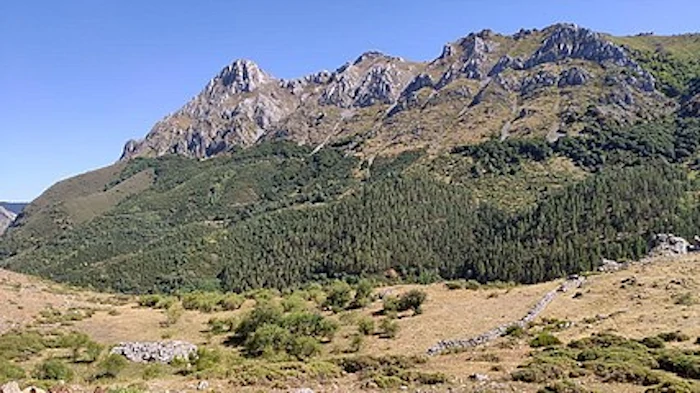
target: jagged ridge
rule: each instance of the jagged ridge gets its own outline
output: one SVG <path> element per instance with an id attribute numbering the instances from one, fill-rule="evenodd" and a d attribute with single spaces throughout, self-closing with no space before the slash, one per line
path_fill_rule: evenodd
<path id="1" fill-rule="evenodd" d="M 541 30 L 523 30 L 511 36 L 498 35 L 488 30 L 471 34 L 444 47 L 440 56 L 431 62 L 414 62 L 376 52 L 368 52 L 332 72 L 324 71 L 294 80 L 282 80 L 269 75 L 250 60 L 238 60 L 226 67 L 195 97 L 182 108 L 158 122 L 142 141 L 128 141 L 121 158 L 175 154 L 196 157 L 208 157 L 238 146 L 250 146 L 260 141 L 280 138 L 314 146 L 341 141 L 356 155 L 371 155 L 421 147 L 437 150 L 499 134 L 504 138 L 521 135 L 547 135 L 551 138 L 578 131 L 586 121 L 630 123 L 659 117 L 674 109 L 674 103 L 656 91 L 654 77 L 634 61 L 624 48 L 614 44 L 593 31 L 570 24 L 560 24 Z"/>

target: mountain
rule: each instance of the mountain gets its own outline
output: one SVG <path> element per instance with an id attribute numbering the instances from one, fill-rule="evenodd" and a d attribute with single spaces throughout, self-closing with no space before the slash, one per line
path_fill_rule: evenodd
<path id="1" fill-rule="evenodd" d="M 358 156 L 390 154 L 417 148 L 438 152 L 460 144 L 473 143 L 495 137 L 502 139 L 525 136 L 546 136 L 550 141 L 564 135 L 576 135 L 589 124 L 627 125 L 662 118 L 677 109 L 679 101 L 661 91 L 668 91 L 664 70 L 656 70 L 646 47 L 637 42 L 653 39 L 652 53 L 669 53 L 664 43 L 677 45 L 678 37 L 612 37 L 570 24 L 559 24 L 540 30 L 522 30 L 510 37 L 487 30 L 471 34 L 445 46 L 440 56 L 430 62 L 414 62 L 376 52 L 367 52 L 332 72 L 323 71 L 295 80 L 276 79 L 250 60 L 238 60 L 226 67 L 208 83 L 202 92 L 180 109 L 157 123 L 143 140 L 127 142 L 122 159 L 178 154 L 199 158 L 212 156 L 237 146 L 248 147 L 262 141 L 283 139 L 314 147 L 337 143 Z M 698 36 L 689 35 L 683 38 L 693 50 L 698 44 Z M 678 84 L 688 82 L 675 78 L 672 82 Z M 655 70 L 663 80 L 659 83 Z"/>
<path id="2" fill-rule="evenodd" d="M 5 231 L 15 219 L 16 218 L 16 214 L 8 210 L 4 207 L 0 205 L 0 235 L 2 235 Z"/>
<path id="3" fill-rule="evenodd" d="M 263 287 L 289 288 L 311 281 L 392 276 L 408 281 L 428 282 L 439 278 L 496 281 L 537 282 L 596 268 L 602 258 L 633 259 L 645 254 L 655 233 L 674 233 L 688 238 L 700 233 L 700 183 L 700 122 L 696 113 L 700 82 L 700 35 L 614 37 L 562 23 L 542 30 L 523 30 L 510 37 L 483 30 L 448 44 L 437 59 L 423 64 L 370 51 L 337 70 L 290 81 L 277 80 L 249 61 L 236 61 L 212 79 L 202 93 L 154 127 L 142 142 L 129 141 L 119 162 L 55 184 L 26 208 L 0 242 L 0 267 L 99 289 L 132 292 L 166 292 L 199 289 L 237 291 Z"/>
<path id="4" fill-rule="evenodd" d="M 20 214 L 23 210 L 28 204 L 29 203 L 8 202 L 0 202 L 0 206 L 5 208 L 7 210 L 14 213 L 15 214 Z"/>

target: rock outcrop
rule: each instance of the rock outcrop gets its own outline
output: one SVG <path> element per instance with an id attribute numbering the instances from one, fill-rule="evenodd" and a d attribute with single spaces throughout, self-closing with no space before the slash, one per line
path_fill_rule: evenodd
<path id="1" fill-rule="evenodd" d="M 540 133 L 545 136 L 551 127 L 551 114 L 556 110 L 575 120 L 593 107 L 610 119 L 623 123 L 632 123 L 640 118 L 661 117 L 669 111 L 668 99 L 656 92 L 654 78 L 634 61 L 626 50 L 593 31 L 570 24 L 560 24 L 541 30 L 523 30 L 512 36 L 502 36 L 488 30 L 471 34 L 445 46 L 439 57 L 429 62 L 414 62 L 376 52 L 368 52 L 332 72 L 323 71 L 294 80 L 276 79 L 250 60 L 237 60 L 220 71 L 199 94 L 179 110 L 158 122 L 142 141 L 128 141 L 121 158 L 175 154 L 201 158 L 225 152 L 236 146 L 246 147 L 266 140 L 283 139 L 316 146 L 339 140 L 356 139 L 358 143 L 350 144 L 353 153 L 379 153 L 391 146 L 392 151 L 421 147 L 441 149 L 499 134 L 506 123 L 511 135 Z M 514 117 L 520 109 L 554 102 L 554 108 L 544 107 L 527 121 Z M 421 129 L 420 133 L 409 138 L 403 137 L 408 129 Z M 540 101 L 541 95 L 549 95 L 548 100 Z M 574 130 L 575 124 L 565 123 Z"/>
<path id="2" fill-rule="evenodd" d="M 16 218 L 16 214 L 8 210 L 1 206 L 0 207 L 0 235 L 2 235 L 15 219 Z"/>
<path id="3" fill-rule="evenodd" d="M 184 359 L 188 359 L 197 353 L 197 346 L 183 341 L 165 341 L 163 342 L 123 342 L 111 349 L 111 353 L 121 355 L 132 362 L 145 363 L 154 362 L 167 364 L 178 358 Z"/>
<path id="4" fill-rule="evenodd" d="M 686 239 L 670 234 L 656 234 L 653 239 L 654 245 L 649 254 L 650 257 L 683 255 L 687 254 L 690 246 L 690 244 Z"/>

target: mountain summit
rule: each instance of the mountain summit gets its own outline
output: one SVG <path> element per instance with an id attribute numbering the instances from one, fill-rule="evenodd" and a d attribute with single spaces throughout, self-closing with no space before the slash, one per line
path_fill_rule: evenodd
<path id="1" fill-rule="evenodd" d="M 264 140 L 284 139 L 315 147 L 330 144 L 342 145 L 355 155 L 371 156 L 418 148 L 436 151 L 497 136 L 501 138 L 543 135 L 552 140 L 562 135 L 576 134 L 587 124 L 600 123 L 621 125 L 660 118 L 676 109 L 677 103 L 657 90 L 654 76 L 640 65 L 631 51 L 617 43 L 616 39 L 572 24 L 559 24 L 540 30 L 522 30 L 510 37 L 487 30 L 471 34 L 445 46 L 440 56 L 429 62 L 414 62 L 376 52 L 367 52 L 333 72 L 323 71 L 294 80 L 276 79 L 250 60 L 237 60 L 223 69 L 202 91 L 182 108 L 158 122 L 142 141 L 128 141 L 121 159 L 145 156 L 149 157 L 176 154 L 200 158 L 212 156 L 238 146 L 247 147 Z"/>

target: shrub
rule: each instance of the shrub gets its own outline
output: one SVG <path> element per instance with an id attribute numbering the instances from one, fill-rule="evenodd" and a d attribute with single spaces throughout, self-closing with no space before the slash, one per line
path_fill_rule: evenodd
<path id="1" fill-rule="evenodd" d="M 196 356 L 193 357 L 192 362 L 196 371 L 204 371 L 212 368 L 221 362 L 222 358 L 222 352 L 216 349 L 198 348 Z"/>
<path id="2" fill-rule="evenodd" d="M 2 384 L 9 381 L 21 379 L 25 377 L 25 371 L 19 366 L 7 360 L 0 358 L 0 384 Z"/>
<path id="3" fill-rule="evenodd" d="M 371 303 L 372 299 L 372 292 L 374 287 L 370 281 L 366 279 L 361 279 L 355 287 L 355 293 L 354 298 L 349 308 L 363 308 L 367 306 Z"/>
<path id="4" fill-rule="evenodd" d="M 98 364 L 97 368 L 98 370 L 97 378 L 115 378 L 127 367 L 128 363 L 127 359 L 120 355 L 114 354 L 110 354 Z"/>
<path id="5" fill-rule="evenodd" d="M 184 308 L 179 305 L 175 304 L 168 308 L 163 311 L 166 318 L 161 324 L 164 327 L 170 327 L 176 324 L 181 318 L 184 312 Z"/>
<path id="6" fill-rule="evenodd" d="M 657 337 L 666 342 L 681 342 L 689 340 L 690 338 L 689 336 L 679 331 L 674 331 L 676 332 L 670 332 L 660 333 Z"/>
<path id="7" fill-rule="evenodd" d="M 665 347 L 665 343 L 664 340 L 657 336 L 652 336 L 654 337 L 647 337 L 641 340 L 640 343 L 651 349 L 661 349 Z"/>
<path id="8" fill-rule="evenodd" d="M 394 319 L 384 318 L 380 324 L 381 337 L 386 338 L 394 338 L 397 336 L 399 329 L 399 325 Z"/>
<path id="9" fill-rule="evenodd" d="M 383 298 L 383 308 L 382 312 L 383 314 L 394 313 L 398 312 L 399 308 L 399 298 L 398 298 L 394 296 L 387 296 Z"/>
<path id="10" fill-rule="evenodd" d="M 674 302 L 676 305 L 691 306 L 697 304 L 698 302 L 694 295 L 692 293 L 688 292 L 683 294 L 675 296 L 674 298 Z"/>
<path id="11" fill-rule="evenodd" d="M 166 370 L 165 366 L 161 364 L 156 363 L 148 365 L 143 369 L 142 374 L 142 378 L 145 380 L 149 380 L 158 378 L 166 374 Z"/>
<path id="12" fill-rule="evenodd" d="M 375 328 L 375 322 L 372 318 L 366 317 L 362 318 L 358 321 L 358 331 L 365 336 L 374 334 Z"/>
<path id="13" fill-rule="evenodd" d="M 346 282 L 340 281 L 335 281 L 330 287 L 327 292 L 327 296 L 324 303 L 325 307 L 329 308 L 335 312 L 338 312 L 347 308 L 352 299 L 352 288 Z"/>
<path id="14" fill-rule="evenodd" d="M 481 284 L 477 281 L 472 279 L 473 280 L 469 280 L 464 284 L 464 288 L 468 290 L 477 290 L 481 288 Z"/>
<path id="15" fill-rule="evenodd" d="M 351 337 L 349 346 L 347 352 L 350 353 L 355 353 L 360 351 L 363 345 L 364 341 L 364 337 L 361 333 L 356 333 L 351 336 Z"/>
<path id="16" fill-rule="evenodd" d="M 207 323 L 209 328 L 209 332 L 213 334 L 221 334 L 225 333 L 230 332 L 236 327 L 237 323 L 237 318 L 233 317 L 229 318 L 210 318 Z"/>
<path id="17" fill-rule="evenodd" d="M 591 393 L 592 391 L 588 389 L 583 386 L 573 383 L 572 381 L 565 380 L 552 383 L 539 390 L 538 393 Z"/>
<path id="18" fill-rule="evenodd" d="M 402 295 L 399 299 L 399 311 L 413 310 L 415 314 L 422 314 L 422 305 L 427 298 L 427 294 L 425 292 L 415 289 Z"/>
<path id="19" fill-rule="evenodd" d="M 219 299 L 218 304 L 221 309 L 225 311 L 231 311 L 238 310 L 243 304 L 245 300 L 243 296 L 233 293 L 224 295 Z"/>
<path id="20" fill-rule="evenodd" d="M 247 337 L 244 343 L 244 349 L 248 355 L 256 357 L 261 356 L 270 357 L 286 351 L 287 345 L 290 341 L 290 333 L 284 328 L 278 325 L 272 324 L 265 324 L 256 329 L 254 332 Z"/>
<path id="21" fill-rule="evenodd" d="M 445 283 L 445 287 L 449 290 L 459 290 L 464 288 L 464 283 L 459 281 L 451 281 Z"/>
<path id="22" fill-rule="evenodd" d="M 71 381 L 74 376 L 73 370 L 63 362 L 58 359 L 48 359 L 37 366 L 34 373 L 35 378 L 43 380 L 56 380 Z"/>
<path id="23" fill-rule="evenodd" d="M 546 332 L 541 332 L 534 338 L 530 341 L 529 345 L 533 348 L 546 347 L 555 346 L 561 344 L 561 341 L 556 337 L 550 333 Z"/>
<path id="24" fill-rule="evenodd" d="M 526 334 L 525 330 L 522 326 L 518 325 L 512 325 L 507 327 L 504 336 L 509 336 L 517 338 L 521 338 Z"/>
<path id="25" fill-rule="evenodd" d="M 256 305 L 256 306 L 249 314 L 244 317 L 238 325 L 235 330 L 236 335 L 239 339 L 244 340 L 261 326 L 265 324 L 279 324 L 283 314 L 281 308 L 272 302 L 264 302 Z"/>
<path id="26" fill-rule="evenodd" d="M 183 308 L 187 310 L 196 310 L 207 313 L 212 312 L 216 310 L 223 295 L 213 292 L 192 292 L 183 296 L 182 303 Z"/>
<path id="27" fill-rule="evenodd" d="M 320 353 L 321 349 L 319 341 L 316 338 L 308 336 L 299 336 L 292 338 L 287 346 L 287 351 L 290 355 L 295 357 L 300 360 L 305 360 L 310 358 Z"/>
<path id="28" fill-rule="evenodd" d="M 297 293 L 293 293 L 282 300 L 281 305 L 284 311 L 285 312 L 302 311 L 307 309 L 307 301 L 302 295 Z"/>

